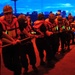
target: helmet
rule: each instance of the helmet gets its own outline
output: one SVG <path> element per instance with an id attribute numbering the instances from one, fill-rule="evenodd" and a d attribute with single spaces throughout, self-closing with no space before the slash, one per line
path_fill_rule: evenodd
<path id="1" fill-rule="evenodd" d="M 38 20 L 43 20 L 44 18 L 44 14 L 40 13 L 39 13 L 37 17 L 38 17 Z"/>
<path id="2" fill-rule="evenodd" d="M 26 19 L 26 15 L 22 14 L 21 13 L 18 17 L 18 19 Z"/>
<path id="3" fill-rule="evenodd" d="M 49 15 L 49 19 L 55 20 L 54 19 L 56 18 L 54 13 L 50 13 Z"/>
<path id="4" fill-rule="evenodd" d="M 4 13 L 13 12 L 13 10 L 11 6 L 7 5 L 5 7 L 4 5 L 3 12 Z"/>

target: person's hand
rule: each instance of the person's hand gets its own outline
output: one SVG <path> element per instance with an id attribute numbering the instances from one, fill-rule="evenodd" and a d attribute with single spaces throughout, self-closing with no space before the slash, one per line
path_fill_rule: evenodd
<path id="1" fill-rule="evenodd" d="M 37 38 L 40 37 L 38 35 L 34 35 L 36 39 Z"/>
<path id="2" fill-rule="evenodd" d="M 38 38 L 43 38 L 45 36 L 43 35 L 39 35 Z"/>
<path id="3" fill-rule="evenodd" d="M 17 44 L 18 43 L 14 40 L 14 41 L 10 43 L 13 45 Z"/>
<path id="4" fill-rule="evenodd" d="M 30 38 L 34 38 L 36 36 L 31 34 L 29 36 Z"/>
<path id="5" fill-rule="evenodd" d="M 49 36 L 53 34 L 53 32 L 47 31 L 46 30 L 46 35 Z"/>
<path id="6" fill-rule="evenodd" d="M 16 43 L 21 43 L 21 41 L 20 40 L 16 40 Z"/>
<path id="7" fill-rule="evenodd" d="M 45 36 L 43 35 L 36 35 L 36 38 L 43 38 Z"/>
<path id="8" fill-rule="evenodd" d="M 15 40 L 10 44 L 14 45 L 18 43 L 22 43 L 21 42 L 20 40 Z"/>

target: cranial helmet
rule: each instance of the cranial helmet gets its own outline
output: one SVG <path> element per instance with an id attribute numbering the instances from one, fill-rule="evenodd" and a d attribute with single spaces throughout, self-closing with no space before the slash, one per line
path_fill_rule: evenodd
<path id="1" fill-rule="evenodd" d="M 13 10 L 11 6 L 7 5 L 5 7 L 4 5 L 3 12 L 4 13 L 13 12 Z"/>

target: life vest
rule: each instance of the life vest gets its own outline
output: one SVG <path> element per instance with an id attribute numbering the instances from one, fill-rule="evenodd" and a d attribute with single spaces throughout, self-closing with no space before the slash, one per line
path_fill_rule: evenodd
<path id="1" fill-rule="evenodd" d="M 1 20 L 0 18 L 3 29 L 4 32 L 9 35 L 13 38 L 17 38 L 20 34 L 19 26 L 17 20 L 18 19 L 13 17 L 13 20 L 11 24 L 10 24 L 7 22 L 6 21 L 3 17 Z"/>
<path id="2" fill-rule="evenodd" d="M 55 22 L 53 23 L 50 22 L 48 18 L 45 20 L 45 23 L 46 27 L 49 31 L 53 31 L 51 30 L 56 27 L 56 23 Z"/>
<path id="3" fill-rule="evenodd" d="M 39 29 L 42 24 L 44 24 L 44 21 L 42 19 L 41 21 L 37 20 L 38 21 L 35 21 L 33 26 L 35 29 Z"/>

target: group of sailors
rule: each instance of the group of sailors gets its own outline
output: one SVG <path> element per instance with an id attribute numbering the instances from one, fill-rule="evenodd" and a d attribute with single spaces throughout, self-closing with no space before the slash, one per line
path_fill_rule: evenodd
<path id="1" fill-rule="evenodd" d="M 35 53 L 33 44 L 32 40 L 33 38 L 37 39 L 35 41 L 39 54 L 40 60 L 40 64 L 41 66 L 45 66 L 45 65 L 50 68 L 52 68 L 56 65 L 51 61 L 54 60 L 56 61 L 57 59 L 55 56 L 58 51 L 59 47 L 59 45 L 61 45 L 61 49 L 60 53 L 63 54 L 66 52 L 64 51 L 70 51 L 70 41 L 72 40 L 73 45 L 75 42 L 74 43 L 75 33 L 75 21 L 73 16 L 71 15 L 68 16 L 68 18 L 63 18 L 59 13 L 57 16 L 53 13 L 50 13 L 47 19 L 46 20 L 44 14 L 41 13 L 37 15 L 37 20 L 35 21 L 33 27 L 32 25 L 30 16 L 25 16 L 27 15 L 21 14 L 19 15 L 17 19 L 17 17 L 13 15 L 13 10 L 11 6 L 7 5 L 5 7 L 4 5 L 3 11 L 4 15 L 0 17 L 0 38 L 2 42 L 2 45 L 10 44 L 11 45 L 2 48 L 2 56 L 5 67 L 14 72 L 14 75 L 26 75 L 24 74 L 28 73 L 28 64 L 29 66 L 27 55 L 28 54 L 30 62 L 35 73 L 38 73 L 38 70 L 36 66 L 36 58 L 37 58 Z M 46 52 L 46 61 L 44 61 L 44 49 Z M 27 40 L 21 41 L 22 40 L 26 38 L 28 38 Z"/>

